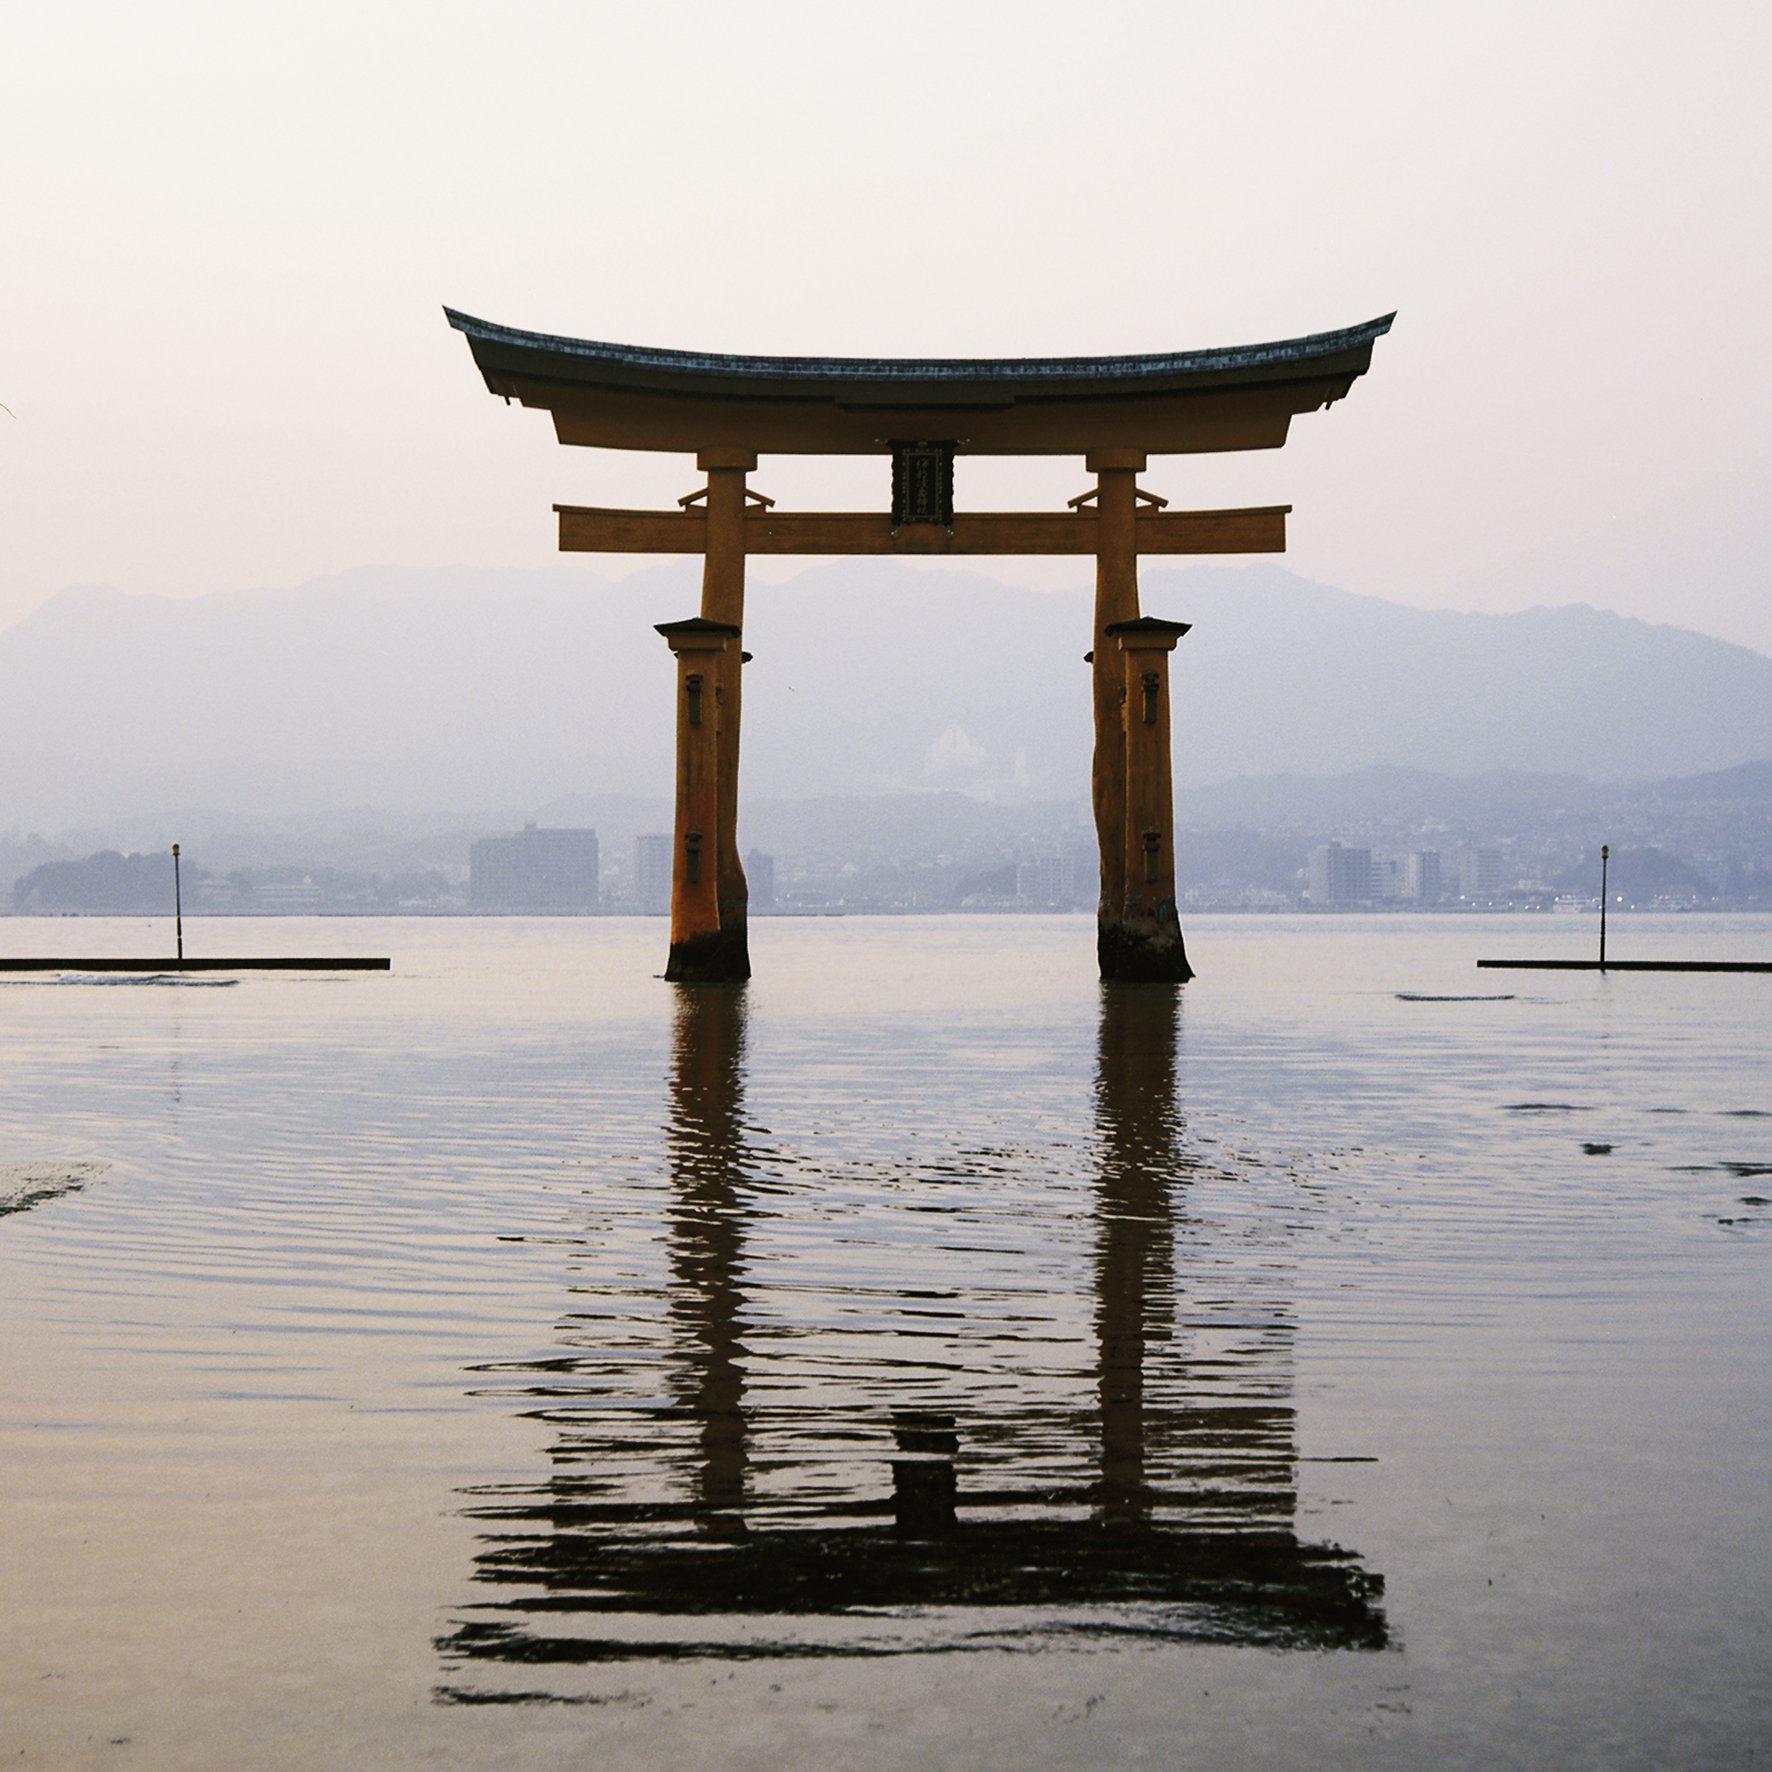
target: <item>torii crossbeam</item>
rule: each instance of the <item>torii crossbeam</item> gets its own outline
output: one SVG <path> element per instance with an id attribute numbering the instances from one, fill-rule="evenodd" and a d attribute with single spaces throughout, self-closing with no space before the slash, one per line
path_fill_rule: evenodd
<path id="1" fill-rule="evenodd" d="M 492 392 L 550 412 L 562 443 L 693 454 L 708 483 L 667 512 L 556 505 L 562 551 L 702 554 L 704 565 L 700 614 L 659 628 L 678 659 L 677 778 L 669 979 L 710 981 L 748 978 L 747 893 L 737 844 L 738 764 L 746 555 L 1091 555 L 1095 556 L 1093 797 L 1101 861 L 1097 953 L 1104 978 L 1182 981 L 1191 975 L 1176 907 L 1167 656 L 1188 626 L 1140 616 L 1138 556 L 1283 552 L 1288 506 L 1177 512 L 1136 484 L 1149 455 L 1274 448 L 1284 444 L 1292 416 L 1329 405 L 1349 392 L 1394 315 L 1338 332 L 1216 351 L 1105 358 L 916 360 L 751 357 L 644 348 L 516 331 L 446 309 Z M 892 463 L 891 509 L 884 512 L 781 512 L 746 483 L 761 454 L 880 454 Z M 1064 512 L 956 513 L 952 469 L 958 455 L 1079 455 L 1096 482 Z"/>

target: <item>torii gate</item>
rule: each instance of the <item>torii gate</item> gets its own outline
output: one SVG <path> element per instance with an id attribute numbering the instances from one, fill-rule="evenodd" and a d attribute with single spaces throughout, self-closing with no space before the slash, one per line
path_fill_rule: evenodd
<path id="1" fill-rule="evenodd" d="M 678 659 L 677 770 L 668 979 L 725 982 L 748 978 L 747 891 L 737 844 L 738 767 L 746 555 L 1091 555 L 1095 556 L 1093 802 L 1100 854 L 1098 957 L 1103 978 L 1176 982 L 1191 977 L 1176 906 L 1167 656 L 1189 625 L 1140 615 L 1136 566 L 1140 555 L 1283 552 L 1288 506 L 1177 512 L 1135 483 L 1149 456 L 1281 447 L 1292 417 L 1343 398 L 1395 317 L 1289 341 L 1187 353 L 1094 358 L 921 360 L 752 357 L 636 347 L 518 331 L 446 309 L 492 393 L 550 411 L 562 444 L 693 454 L 708 483 L 667 512 L 556 505 L 562 551 L 702 554 L 704 566 L 700 615 L 658 627 Z M 886 455 L 893 466 L 890 512 L 780 512 L 745 479 L 766 453 Z M 956 513 L 952 505 L 955 455 L 1080 455 L 1096 483 L 1061 512 Z"/>

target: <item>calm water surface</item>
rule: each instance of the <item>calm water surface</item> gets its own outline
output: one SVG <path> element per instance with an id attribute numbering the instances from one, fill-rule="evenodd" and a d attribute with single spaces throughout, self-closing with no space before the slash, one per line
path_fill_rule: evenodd
<path id="1" fill-rule="evenodd" d="M 763 921 L 746 990 L 666 987 L 657 921 L 228 922 L 213 947 L 392 953 L 392 976 L 0 981 L 0 1757 L 19 1766 L 1068 1766 L 1733 1766 L 1772 1761 L 1766 1503 L 1772 1452 L 1772 978 L 1477 972 L 1477 955 L 1587 950 L 1576 919 L 1198 919 L 1189 930 L 1199 978 L 1180 991 L 1102 989 L 1087 918 Z M 1768 957 L 1772 919 L 1621 919 L 1616 956 Z M 6 951 L 152 952 L 165 933 L 135 922 L 4 920 Z"/>

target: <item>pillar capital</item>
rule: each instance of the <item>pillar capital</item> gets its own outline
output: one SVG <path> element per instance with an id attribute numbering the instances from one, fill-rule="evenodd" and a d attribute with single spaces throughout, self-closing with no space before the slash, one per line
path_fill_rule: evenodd
<path id="1" fill-rule="evenodd" d="M 1087 451 L 1084 458 L 1086 471 L 1097 474 L 1113 471 L 1143 472 L 1147 465 L 1147 456 L 1145 452 L 1127 449 L 1104 448 Z"/>
<path id="2" fill-rule="evenodd" d="M 754 471 L 758 464 L 757 454 L 753 451 L 730 447 L 717 447 L 698 451 L 696 458 L 697 468 L 702 471 L 735 470 L 746 472 Z"/>
<path id="3" fill-rule="evenodd" d="M 730 641 L 738 639 L 741 634 L 740 628 L 733 624 L 715 621 L 700 617 L 655 624 L 655 628 L 675 653 L 726 651 Z"/>
<path id="4" fill-rule="evenodd" d="M 1171 652 L 1180 639 L 1191 631 L 1191 624 L 1165 620 L 1161 618 L 1142 616 L 1133 619 L 1111 623 L 1104 628 L 1104 633 L 1117 639 L 1122 652 L 1147 651 Z"/>

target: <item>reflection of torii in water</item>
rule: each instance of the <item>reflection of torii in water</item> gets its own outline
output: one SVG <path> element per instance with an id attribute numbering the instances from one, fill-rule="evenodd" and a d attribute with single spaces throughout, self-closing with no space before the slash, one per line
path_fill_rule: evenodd
<path id="1" fill-rule="evenodd" d="M 705 1527 L 742 1533 L 747 1458 L 742 1335 L 744 1232 L 741 1165 L 744 995 L 740 988 L 679 987 L 670 1089 L 672 1115 L 669 1136 L 676 1200 L 671 1225 L 671 1311 L 681 1328 L 678 1379 L 673 1389 L 699 1428 L 700 1453 L 695 1480 L 696 1511 Z"/>
<path id="2" fill-rule="evenodd" d="M 649 1451 L 601 1410 L 549 1412 L 562 1434 L 548 1486 L 475 1497 L 488 1530 L 476 1578 L 539 1596 L 486 1602 L 438 1647 L 452 1659 L 600 1663 L 646 1657 L 868 1654 L 1012 1645 L 1033 1635 L 1253 1642 L 1279 1647 L 1372 1648 L 1387 1641 L 1375 1578 L 1335 1546 L 1301 1544 L 1293 1528 L 1293 1422 L 1284 1370 L 1263 1371 L 1262 1355 L 1283 1354 L 1289 1325 L 1268 1323 L 1252 1370 L 1248 1354 L 1183 1376 L 1184 1400 L 1151 1398 L 1152 1343 L 1169 1339 L 1173 1319 L 1175 1210 L 1186 1169 L 1175 1102 L 1176 993 L 1158 986 L 1104 987 L 1097 1086 L 1096 1408 L 1088 1417 L 1094 1467 L 1069 1480 L 1014 1474 L 1017 1431 L 1053 1426 L 1051 1400 L 1035 1397 L 1020 1420 L 976 1420 L 912 1409 L 873 1425 L 872 1484 L 786 1488 L 792 1461 L 770 1457 L 762 1496 L 752 1474 L 781 1412 L 746 1407 L 746 1228 L 759 1203 L 743 1122 L 745 996 L 731 987 L 680 987 L 670 1081 L 672 1413 L 693 1426 L 687 1501 L 662 1499 L 671 1450 L 655 1435 L 645 1493 L 628 1496 L 610 1470 Z M 961 1489 L 954 1461 L 967 1443 L 986 1453 Z"/>

